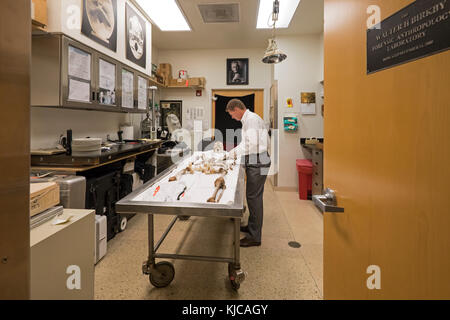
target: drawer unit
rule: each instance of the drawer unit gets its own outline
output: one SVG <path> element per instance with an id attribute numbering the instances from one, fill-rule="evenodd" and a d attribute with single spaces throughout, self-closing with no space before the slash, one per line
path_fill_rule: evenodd
<path id="1" fill-rule="evenodd" d="M 323 194 L 323 150 L 314 148 L 312 151 L 313 172 L 312 179 L 312 195 L 319 195 Z"/>

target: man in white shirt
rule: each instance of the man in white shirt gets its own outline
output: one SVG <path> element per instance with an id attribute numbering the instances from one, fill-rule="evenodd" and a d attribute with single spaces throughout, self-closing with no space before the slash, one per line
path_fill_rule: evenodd
<path id="1" fill-rule="evenodd" d="M 241 247 L 260 246 L 261 242 L 263 219 L 263 200 L 264 186 L 271 163 L 267 150 L 269 137 L 263 120 L 256 114 L 247 109 L 241 100 L 237 99 L 232 99 L 227 105 L 226 110 L 230 115 L 234 119 L 242 122 L 242 140 L 240 144 L 229 153 L 230 157 L 244 157 L 247 180 L 246 192 L 247 202 L 249 209 L 249 217 L 248 226 L 241 227 L 241 231 L 249 234 L 239 242 Z"/>

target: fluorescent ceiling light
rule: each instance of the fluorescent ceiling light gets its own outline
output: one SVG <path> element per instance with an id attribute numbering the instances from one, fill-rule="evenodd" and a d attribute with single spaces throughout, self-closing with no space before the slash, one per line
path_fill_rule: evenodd
<path id="1" fill-rule="evenodd" d="M 299 4 L 300 0 L 279 0 L 280 5 L 279 12 L 278 21 L 276 21 L 276 28 L 288 28 L 294 14 Z M 273 13 L 273 0 L 259 0 L 259 7 L 257 25 L 257 29 L 268 29 L 273 28 L 272 11 Z"/>
<path id="2" fill-rule="evenodd" d="M 149 17 L 152 21 L 152 22 L 158 26 L 160 30 L 165 31 L 192 31 L 186 20 L 180 8 L 175 0 L 134 0 L 145 12 Z"/>

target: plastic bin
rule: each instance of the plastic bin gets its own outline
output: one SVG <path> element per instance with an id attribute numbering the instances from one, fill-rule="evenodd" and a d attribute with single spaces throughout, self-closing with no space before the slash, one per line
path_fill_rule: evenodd
<path id="1" fill-rule="evenodd" d="M 303 200 L 307 200 L 308 198 L 308 193 L 311 193 L 312 189 L 312 182 L 313 164 L 311 160 L 305 159 L 297 159 L 296 161 L 296 165 L 298 173 L 299 184 L 299 199 Z"/>

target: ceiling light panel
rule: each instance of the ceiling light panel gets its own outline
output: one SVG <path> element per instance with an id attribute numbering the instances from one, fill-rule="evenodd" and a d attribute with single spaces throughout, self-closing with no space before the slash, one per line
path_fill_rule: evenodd
<path id="1" fill-rule="evenodd" d="M 276 23 L 276 28 L 288 28 L 294 14 L 301 0 L 279 0 L 280 5 L 279 12 L 278 20 Z M 273 28 L 272 11 L 273 13 L 273 0 L 259 0 L 259 5 L 257 25 L 257 29 L 266 29 Z"/>
<path id="2" fill-rule="evenodd" d="M 149 17 L 156 26 L 162 31 L 192 31 L 184 16 L 176 0 L 134 0 Z"/>

